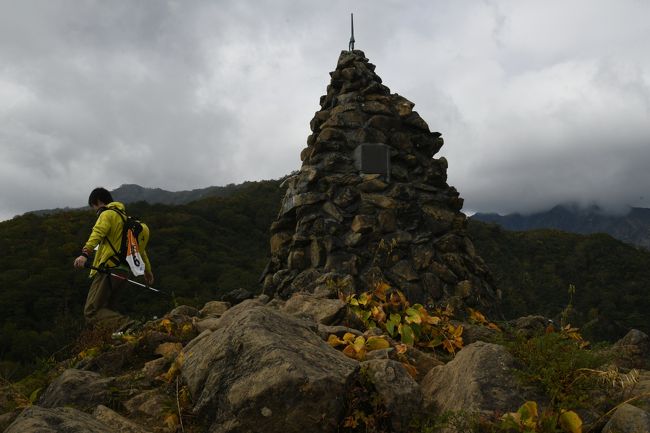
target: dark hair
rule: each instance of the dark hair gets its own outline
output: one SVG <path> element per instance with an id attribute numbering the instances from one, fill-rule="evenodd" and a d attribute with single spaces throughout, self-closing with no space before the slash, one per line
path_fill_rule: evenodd
<path id="1" fill-rule="evenodd" d="M 90 194 L 88 201 L 89 206 L 97 205 L 100 200 L 103 204 L 108 204 L 114 201 L 109 191 L 102 187 L 98 187 L 93 190 Z"/>

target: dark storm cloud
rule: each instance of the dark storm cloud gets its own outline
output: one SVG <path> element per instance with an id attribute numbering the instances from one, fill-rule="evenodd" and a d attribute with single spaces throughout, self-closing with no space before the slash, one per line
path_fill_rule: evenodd
<path id="1" fill-rule="evenodd" d="M 650 36 L 646 21 L 650 8 L 646 2 L 562 1 L 539 2 L 499 1 L 469 2 L 336 1 L 325 4 L 291 1 L 139 1 L 0 1 L 0 209 L 0 220 L 31 209 L 83 204 L 90 189 L 98 184 L 112 188 L 126 182 L 175 190 L 282 176 L 300 167 L 299 155 L 309 133 L 309 122 L 326 87 L 340 51 L 348 46 L 350 12 L 354 12 L 357 47 L 364 50 L 390 89 L 409 98 L 433 130 L 441 130 L 447 142 L 441 153 L 449 159 L 449 182 L 459 189 L 469 211 L 533 211 L 564 201 L 597 202 L 607 206 L 648 205 L 650 125 L 650 66 L 644 45 Z"/>

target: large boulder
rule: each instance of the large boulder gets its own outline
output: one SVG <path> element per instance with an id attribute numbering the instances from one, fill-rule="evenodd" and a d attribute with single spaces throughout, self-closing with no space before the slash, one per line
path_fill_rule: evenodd
<path id="1" fill-rule="evenodd" d="M 650 337 L 642 331 L 632 329 L 622 338 L 612 346 L 612 353 L 615 357 L 615 364 L 620 367 L 627 368 L 650 369 Z"/>
<path id="2" fill-rule="evenodd" d="M 612 417 L 605 426 L 602 431 L 602 433 L 650 433 L 650 413 L 629 404 L 623 404 L 615 411 Z"/>
<path id="3" fill-rule="evenodd" d="M 82 410 L 91 408 L 99 404 L 108 404 L 111 398 L 111 393 L 110 389 L 113 382 L 113 378 L 105 378 L 96 372 L 73 369 L 67 369 L 56 379 L 50 384 L 41 397 L 39 401 L 39 405 L 46 408 L 51 408 L 72 405 Z"/>
<path id="4" fill-rule="evenodd" d="M 513 373 L 516 367 L 516 361 L 513 357 L 503 346 L 479 341 L 467 346 L 459 352 L 455 358 L 444 366 L 434 367 L 425 377 L 421 383 L 422 390 L 427 407 L 438 414 L 448 411 L 489 412 L 498 411 L 502 413 L 516 411 L 526 399 L 526 390 L 521 389 Z"/>
<path id="5" fill-rule="evenodd" d="M 23 411 L 18 417 L 5 431 L 5 433 L 114 433 L 117 431 L 111 426 L 109 426 L 89 415 L 76 409 L 68 407 L 62 408 L 44 408 L 37 406 L 31 406 Z"/>
<path id="6" fill-rule="evenodd" d="M 193 411 L 213 422 L 209 432 L 260 431 L 261 425 L 266 433 L 281 432 L 335 432 L 344 409 L 346 385 L 357 370 L 359 364 L 328 345 L 320 338 L 315 324 L 298 319 L 250 299 L 230 309 L 222 315 L 220 329 L 205 335 L 183 352 L 182 378 L 187 385 L 194 402 Z"/>
<path id="7" fill-rule="evenodd" d="M 409 432 L 410 423 L 422 414 L 422 394 L 417 383 L 407 372 L 400 362 L 388 359 L 376 359 L 361 363 L 361 370 L 371 382 L 389 413 L 392 428 L 396 433 Z"/>

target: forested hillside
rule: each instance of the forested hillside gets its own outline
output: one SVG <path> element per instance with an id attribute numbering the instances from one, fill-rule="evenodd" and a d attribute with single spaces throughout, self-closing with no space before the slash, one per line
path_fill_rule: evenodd
<path id="1" fill-rule="evenodd" d="M 478 251 L 491 268 L 503 293 L 503 312 L 507 319 L 535 313 L 556 317 L 569 302 L 568 287 L 575 285 L 573 323 L 586 326 L 587 336 L 614 339 L 627 328 L 634 327 L 650 333 L 646 312 L 650 309 L 650 253 L 625 244 L 605 235 L 575 235 L 556 231 L 508 232 L 496 226 L 472 221 L 470 231 Z M 130 285 L 122 297 L 123 310 L 135 317 L 147 319 L 167 311 L 175 304 L 201 305 L 239 287 L 257 291 L 259 277 L 269 256 L 268 229 L 277 212 L 284 192 L 278 180 L 251 183 L 229 197 L 209 198 L 181 206 L 134 203 L 127 207 L 130 214 L 138 216 L 150 226 L 152 235 L 148 249 L 156 277 L 156 287 L 174 294 L 170 298 Z M 0 278 L 0 375 L 7 378 L 16 378 L 32 369 L 37 358 L 46 358 L 70 344 L 83 328 L 82 309 L 88 286 L 87 272 L 73 270 L 72 263 L 86 239 L 95 219 L 94 212 L 87 210 L 61 213 L 47 216 L 25 215 L 0 223 L 0 248 L 3 254 Z"/>
<path id="2" fill-rule="evenodd" d="M 649 334 L 650 288 L 650 252 L 614 239 L 606 234 L 581 235 L 553 230 L 539 230 L 519 232 L 508 231 L 495 224 L 488 224 L 470 220 L 470 234 L 479 253 L 488 264 L 497 281 L 497 285 L 503 292 L 503 311 L 510 318 L 532 313 L 537 313 L 556 318 L 570 301 L 569 286 L 574 285 L 572 323 L 583 327 L 583 333 L 592 338 L 612 340 L 619 337 L 630 328 L 637 328 Z"/>

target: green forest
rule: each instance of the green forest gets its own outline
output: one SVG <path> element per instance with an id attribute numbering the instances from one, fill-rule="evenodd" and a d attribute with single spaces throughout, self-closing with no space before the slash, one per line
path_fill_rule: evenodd
<path id="1" fill-rule="evenodd" d="M 554 231 L 510 232 L 493 225 L 470 221 L 470 232 L 479 253 L 489 265 L 503 294 L 503 316 L 508 319 L 537 313 L 556 318 L 572 302 L 572 324 L 583 326 L 586 335 L 598 339 L 615 339 L 632 326 L 650 334 L 650 326 L 643 316 L 650 308 L 650 294 L 647 289 L 650 282 L 650 252 L 630 246 L 605 235 L 577 235 Z M 173 295 L 168 297 L 131 285 L 122 295 L 122 310 L 134 317 L 146 320 L 162 315 L 176 305 L 186 304 L 201 307 L 207 300 L 220 299 L 224 294 L 241 287 L 257 293 L 259 278 L 269 255 L 269 228 L 278 211 L 284 191 L 280 186 L 281 180 L 250 182 L 227 197 L 213 197 L 182 205 L 152 205 L 142 202 L 127 205 L 127 211 L 148 224 L 151 230 L 151 239 L 147 249 L 156 278 L 155 287 Z M 0 274 L 0 376 L 14 380 L 31 371 L 38 363 L 55 355 L 65 356 L 83 328 L 82 308 L 89 283 L 87 272 L 73 269 L 72 262 L 79 253 L 95 220 L 94 212 L 90 209 L 43 215 L 28 214 L 0 223 L 0 249 L 4 252 Z M 567 290 L 571 284 L 576 290 L 571 301 Z"/>

